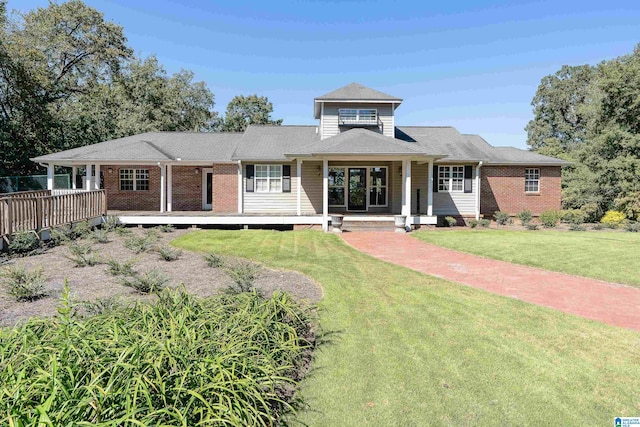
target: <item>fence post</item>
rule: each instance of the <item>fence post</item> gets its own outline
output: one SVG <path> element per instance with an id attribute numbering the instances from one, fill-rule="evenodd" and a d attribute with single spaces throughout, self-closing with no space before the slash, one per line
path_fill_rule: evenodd
<path id="1" fill-rule="evenodd" d="M 103 216 L 107 217 L 107 210 L 106 191 L 104 190 L 102 190 L 101 198 L 102 204 L 102 212 Z"/>
<path id="2" fill-rule="evenodd" d="M 37 196 L 36 201 L 36 231 L 38 234 L 43 227 L 44 229 L 44 225 L 43 222 L 44 216 L 42 210 L 42 198 Z"/>
<path id="3" fill-rule="evenodd" d="M 13 234 L 13 225 L 12 204 L 12 199 L 8 197 L 7 202 L 7 223 L 8 221 L 7 228 L 7 233 L 9 237 Z"/>

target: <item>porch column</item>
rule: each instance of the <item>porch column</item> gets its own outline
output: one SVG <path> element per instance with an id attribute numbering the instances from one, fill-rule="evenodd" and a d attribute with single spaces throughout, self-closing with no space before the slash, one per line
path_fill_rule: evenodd
<path id="1" fill-rule="evenodd" d="M 475 183 L 476 195 L 475 206 L 476 210 L 475 215 L 476 213 L 475 219 L 478 220 L 480 219 L 480 206 L 481 208 L 480 201 L 480 169 L 482 166 L 482 162 L 478 162 L 480 163 L 476 166 L 475 173 Z"/>
<path id="2" fill-rule="evenodd" d="M 243 213 L 243 167 L 241 161 L 238 161 L 238 195 L 237 200 L 238 198 L 238 213 L 241 214 Z"/>
<path id="3" fill-rule="evenodd" d="M 301 169 L 302 160 L 298 158 L 296 160 L 296 165 L 297 187 L 297 215 L 301 217 L 301 192 L 302 188 Z"/>
<path id="4" fill-rule="evenodd" d="M 411 160 L 403 160 L 403 180 L 402 184 L 403 196 L 402 215 L 407 216 L 407 225 L 409 225 L 409 218 L 411 214 Z"/>
<path id="5" fill-rule="evenodd" d="M 433 189 L 434 181 L 435 177 L 433 175 L 434 163 L 433 159 L 430 159 L 428 165 L 428 181 L 427 204 L 427 213 L 428 217 L 433 215 Z"/>
<path id="6" fill-rule="evenodd" d="M 47 189 L 49 190 L 53 190 L 54 188 L 54 165 L 52 164 L 47 164 Z"/>
<path id="7" fill-rule="evenodd" d="M 100 164 L 95 164 L 95 171 L 93 179 L 94 187 L 95 190 L 99 190 L 100 188 Z"/>
<path id="8" fill-rule="evenodd" d="M 167 171 L 167 191 L 166 189 L 167 199 L 166 208 L 167 212 L 171 212 L 172 210 L 172 166 L 173 165 L 170 164 L 166 165 Z"/>
<path id="9" fill-rule="evenodd" d="M 160 211 L 161 213 L 165 212 L 165 206 L 166 202 L 165 198 L 166 194 L 166 169 L 165 165 L 159 164 L 160 169 L 161 173 L 160 186 Z"/>
<path id="10" fill-rule="evenodd" d="M 328 160 L 324 159 L 323 162 L 323 208 L 322 227 L 324 231 L 328 231 Z"/>
<path id="11" fill-rule="evenodd" d="M 72 189 L 75 190 L 77 189 L 77 183 L 76 185 L 77 177 L 77 168 L 78 167 L 74 166 L 72 168 Z"/>
<path id="12" fill-rule="evenodd" d="M 91 163 L 86 165 L 85 176 L 84 191 L 89 191 L 91 190 L 92 172 L 92 167 Z"/>

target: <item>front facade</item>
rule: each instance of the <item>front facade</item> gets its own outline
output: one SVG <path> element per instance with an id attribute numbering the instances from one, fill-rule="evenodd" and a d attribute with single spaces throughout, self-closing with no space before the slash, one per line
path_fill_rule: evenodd
<path id="1" fill-rule="evenodd" d="M 72 167 L 74 187 L 106 189 L 108 209 L 131 215 L 137 212 L 210 212 L 211 224 L 258 223 L 321 224 L 327 230 L 330 214 L 367 218 L 405 215 L 409 225 L 436 224 L 438 217 L 480 218 L 501 210 L 515 215 L 526 208 L 536 215 L 545 210 L 560 208 L 560 170 L 565 161 L 514 148 L 493 147 L 478 135 L 463 135 L 451 127 L 399 127 L 395 125 L 395 112 L 403 100 L 354 83 L 314 99 L 314 116 L 318 121 L 317 126 L 282 126 L 250 125 L 244 133 L 201 133 L 159 132 L 136 135 L 39 157 L 33 160 L 47 165 L 51 176 L 55 165 Z M 78 169 L 83 169 L 82 185 L 75 186 Z"/>

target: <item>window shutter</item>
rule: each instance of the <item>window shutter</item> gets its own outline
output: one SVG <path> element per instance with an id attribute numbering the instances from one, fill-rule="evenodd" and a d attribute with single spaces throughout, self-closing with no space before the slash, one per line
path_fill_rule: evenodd
<path id="1" fill-rule="evenodd" d="M 283 165 L 282 170 L 282 191 L 285 192 L 291 192 L 291 166 L 289 165 Z"/>
<path id="2" fill-rule="evenodd" d="M 472 193 L 472 184 L 473 168 L 471 165 L 467 165 L 465 166 L 464 167 L 464 193 Z"/>
<path id="3" fill-rule="evenodd" d="M 433 193 L 438 192 L 438 167 L 439 166 L 435 165 L 433 167 L 433 184 L 432 189 L 433 187 Z"/>
<path id="4" fill-rule="evenodd" d="M 246 192 L 254 192 L 254 165 L 248 165 L 250 164 L 246 165 Z"/>

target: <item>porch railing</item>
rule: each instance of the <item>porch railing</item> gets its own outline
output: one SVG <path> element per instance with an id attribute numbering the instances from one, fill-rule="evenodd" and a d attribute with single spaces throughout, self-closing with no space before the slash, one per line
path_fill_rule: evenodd
<path id="1" fill-rule="evenodd" d="M 14 193 L 10 196 L 0 197 L 0 237 L 9 236 L 18 231 L 34 231 L 38 232 L 43 229 L 98 217 L 106 214 L 106 192 L 102 190 L 55 195 L 51 195 L 48 190 L 34 192 Z"/>

